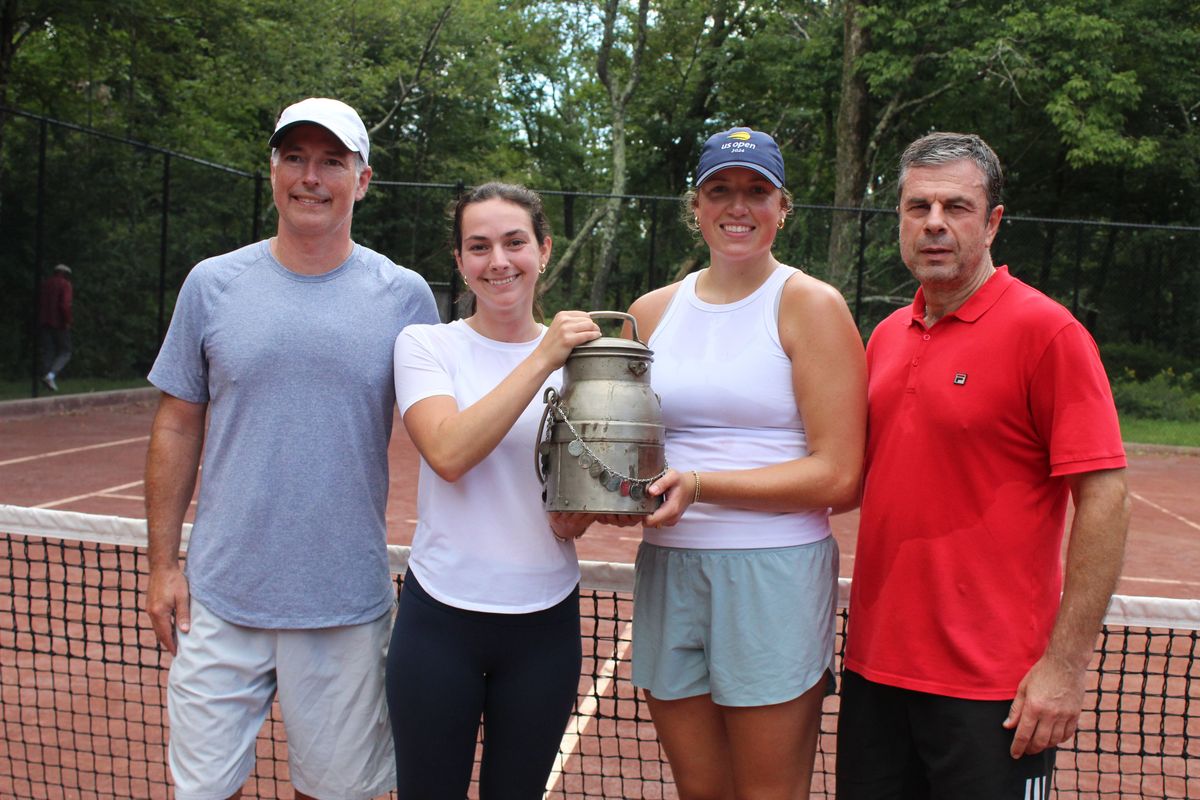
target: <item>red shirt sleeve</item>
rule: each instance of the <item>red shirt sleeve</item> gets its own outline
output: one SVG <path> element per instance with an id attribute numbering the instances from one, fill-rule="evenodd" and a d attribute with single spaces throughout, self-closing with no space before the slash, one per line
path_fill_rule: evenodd
<path id="1" fill-rule="evenodd" d="M 73 321 L 72 313 L 73 295 L 73 285 L 68 281 L 64 281 L 64 284 L 61 296 L 61 311 L 64 328 L 68 329 L 71 328 Z"/>
<path id="2" fill-rule="evenodd" d="M 1093 339 L 1080 323 L 1073 321 L 1057 333 L 1045 350 L 1035 370 L 1030 390 L 1030 409 L 1036 429 L 1048 446 L 1051 475 L 1058 476 L 1125 467 L 1126 461 L 1116 410 L 1109 383 Z"/>

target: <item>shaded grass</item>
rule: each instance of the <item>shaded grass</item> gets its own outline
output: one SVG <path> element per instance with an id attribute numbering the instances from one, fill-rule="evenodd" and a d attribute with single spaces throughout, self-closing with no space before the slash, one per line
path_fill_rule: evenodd
<path id="1" fill-rule="evenodd" d="M 1122 417 L 1120 421 L 1123 441 L 1133 443 L 1200 447 L 1200 421 L 1161 420 L 1132 417 Z"/>
<path id="2" fill-rule="evenodd" d="M 59 392 L 53 392 L 39 382 L 38 389 L 38 397 L 98 392 L 150 387 L 150 383 L 143 378 L 132 378 L 118 379 L 98 377 L 68 377 L 57 379 Z M 29 379 L 20 380 L 0 380 L 0 400 L 28 399 L 33 396 Z"/>

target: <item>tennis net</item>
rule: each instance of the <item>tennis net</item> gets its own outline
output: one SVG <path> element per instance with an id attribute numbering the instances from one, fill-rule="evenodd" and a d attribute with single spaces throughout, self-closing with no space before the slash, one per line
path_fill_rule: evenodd
<path id="1" fill-rule="evenodd" d="M 165 678 L 170 656 L 160 650 L 139 609 L 147 578 L 144 520 L 0 506 L 0 798 L 167 798 L 170 792 L 166 756 Z M 1055 785 L 1058 798 L 1200 798 L 1200 601 L 1117 596 L 1111 606 L 1089 675 L 1089 693 L 1078 733 L 1058 757 Z M 584 663 L 577 705 L 546 792 L 550 798 L 673 798 L 676 794 L 645 705 L 629 683 L 632 565 L 584 563 L 583 617 Z M 256 770 L 244 793 L 247 798 L 289 798 L 285 735 L 275 712 L 259 734 Z M 813 798 L 832 798 L 837 697 L 826 699 L 813 784 Z M 407 548 L 391 547 L 392 571 L 401 576 L 407 559 Z M 843 580 L 838 642 L 840 650 L 849 583 Z"/>

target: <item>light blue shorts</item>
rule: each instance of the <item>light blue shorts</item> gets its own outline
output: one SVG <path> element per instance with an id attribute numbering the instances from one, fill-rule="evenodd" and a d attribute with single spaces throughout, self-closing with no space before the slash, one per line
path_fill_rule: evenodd
<path id="1" fill-rule="evenodd" d="M 637 554 L 634 603 L 632 682 L 658 699 L 671 701 L 710 693 L 715 704 L 740 707 L 770 705 L 795 699 L 824 679 L 832 681 L 839 558 L 836 541 L 831 536 L 818 542 L 792 547 L 739 550 L 706 550 L 660 547 L 643 542 Z"/>
<path id="2" fill-rule="evenodd" d="M 296 789 L 312 796 L 345 800 L 368 800 L 391 791 L 396 785 L 392 737 L 385 698 L 384 671 L 393 614 L 363 624 L 309 630 L 248 628 L 220 619 L 194 597 L 191 601 L 192 624 L 189 633 L 179 632 L 178 653 L 170 666 L 167 695 L 170 725 L 169 758 L 177 800 L 224 800 L 242 787 L 254 767 L 258 735 L 277 695 L 286 733 L 291 782 Z"/>

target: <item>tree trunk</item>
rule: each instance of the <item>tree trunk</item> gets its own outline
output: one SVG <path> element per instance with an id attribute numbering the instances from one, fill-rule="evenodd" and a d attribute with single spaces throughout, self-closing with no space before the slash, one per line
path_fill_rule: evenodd
<path id="1" fill-rule="evenodd" d="M 868 88 L 865 80 L 857 71 L 858 62 L 869 46 L 867 33 L 862 29 L 858 15 L 864 0 L 844 0 L 844 46 L 839 107 L 836 126 L 835 206 L 854 209 L 862 205 L 867 182 L 869 125 Z M 828 279 L 834 286 L 845 289 L 854 270 L 858 228 L 858 214 L 850 211 L 838 211 L 833 213 L 828 254 Z"/>
<path id="2" fill-rule="evenodd" d="M 538 293 L 539 297 L 543 296 L 555 286 L 561 278 L 569 284 L 574 274 L 574 266 L 584 245 L 591 235 L 593 230 L 601 221 L 607 213 L 607 204 L 598 204 L 589 215 L 579 230 L 578 235 L 570 239 L 565 252 L 555 262 L 544 276 L 538 282 Z"/>
<path id="3" fill-rule="evenodd" d="M 639 0 L 637 27 L 634 32 L 635 40 L 624 86 L 618 89 L 609 73 L 609 58 L 613 47 L 614 29 L 619 4 L 617 0 L 608 0 L 606 8 L 605 31 L 598 58 L 598 76 L 607 89 L 612 113 L 612 183 L 602 225 L 601 254 L 593 276 L 589 298 L 590 309 L 599 309 L 605 306 L 608 280 L 616 260 L 617 246 L 616 240 L 620 224 L 623 200 L 619 197 L 625 193 L 627 177 L 626 138 L 626 112 L 629 101 L 640 79 L 642 59 L 645 49 L 649 0 Z"/>
<path id="4" fill-rule="evenodd" d="M 17 0 L 0 0 L 0 106 L 7 106 L 9 79 L 13 59 L 19 43 L 19 27 L 17 8 Z M 5 112 L 0 112 L 0 152 L 2 154 L 7 116 Z M 0 191 L 4 185 L 3 165 L 0 161 Z"/>
<path id="5" fill-rule="evenodd" d="M 625 193 L 627 164 L 625 142 L 624 110 L 618 111 L 614 107 L 613 124 L 612 172 L 613 176 L 609 199 L 605 200 L 606 211 L 601 226 L 601 243 L 599 263 L 594 275 L 589 296 L 589 309 L 602 310 L 606 304 L 606 298 L 608 279 L 614 265 L 618 248 L 617 241 L 623 201 L 620 197 Z"/>

